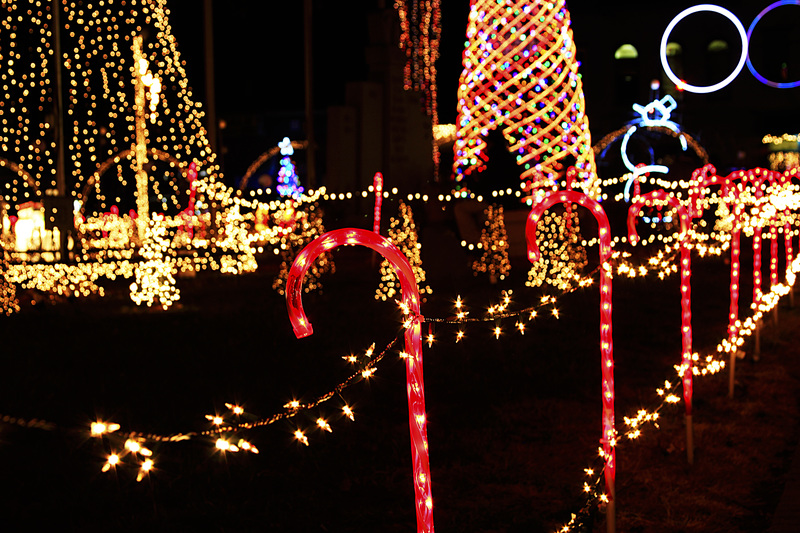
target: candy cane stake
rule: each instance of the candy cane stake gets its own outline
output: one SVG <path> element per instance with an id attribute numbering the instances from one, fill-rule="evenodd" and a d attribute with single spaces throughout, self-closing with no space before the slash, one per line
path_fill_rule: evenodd
<path id="1" fill-rule="evenodd" d="M 719 201 L 725 201 L 732 216 L 730 271 L 730 297 L 728 338 L 730 349 L 728 395 L 731 400 L 734 396 L 736 359 L 744 356 L 744 352 L 740 351 L 734 343 L 734 339 L 737 330 L 736 323 L 738 318 L 740 268 L 741 217 L 742 207 L 738 198 L 739 189 L 731 184 L 731 176 L 723 178 L 717 175 L 714 165 L 708 164 L 692 173 L 692 184 L 690 192 L 690 208 L 692 217 L 703 217 L 702 201 L 705 197 L 706 193 L 705 189 L 713 185 L 721 186 Z"/>
<path id="2" fill-rule="evenodd" d="M 760 228 L 754 228 L 753 241 L 753 308 L 757 310 L 761 302 L 762 290 L 762 240 Z M 771 171 L 759 168 L 755 168 L 747 171 L 738 171 L 733 179 L 739 178 L 741 182 L 739 186 L 746 186 L 748 182 L 754 184 L 754 195 L 757 201 L 763 197 L 762 184 L 769 179 Z M 760 361 L 760 335 L 762 323 L 759 318 L 755 330 L 753 361 Z"/>
<path id="3" fill-rule="evenodd" d="M 600 283 L 601 298 L 600 305 L 601 322 L 600 329 L 601 351 L 602 391 L 603 411 L 602 409 L 602 435 L 601 440 L 605 465 L 605 478 L 608 501 L 606 516 L 608 533 L 615 533 L 615 471 L 616 465 L 614 444 L 616 437 L 614 422 L 614 389 L 612 315 L 612 284 L 606 264 L 611 255 L 611 242 L 610 227 L 607 216 L 600 204 L 583 193 L 575 191 L 562 191 L 549 194 L 532 208 L 526 224 L 526 236 L 529 260 L 533 263 L 540 259 L 541 253 L 536 241 L 536 227 L 544 212 L 556 203 L 576 203 L 590 210 L 596 219 L 599 227 Z"/>
<path id="4" fill-rule="evenodd" d="M 404 254 L 387 239 L 371 231 L 355 228 L 332 230 L 320 236 L 305 247 L 297 256 L 288 274 L 286 292 L 288 313 L 295 334 L 299 339 L 310 335 L 314 332 L 302 306 L 302 283 L 306 272 L 318 256 L 338 246 L 359 244 L 368 247 L 384 256 L 394 268 L 401 284 L 402 302 L 411 313 L 410 322 L 405 331 L 405 343 L 409 416 L 412 452 L 413 479 L 418 533 L 434 533 L 433 523 L 431 485 L 425 410 L 422 359 L 420 301 L 417 283 L 412 268 Z"/>
<path id="5" fill-rule="evenodd" d="M 373 230 L 375 234 L 380 234 L 381 209 L 383 196 L 383 175 L 378 171 L 374 176 L 373 181 L 373 189 L 375 196 Z"/>
<path id="6" fill-rule="evenodd" d="M 636 228 L 636 220 L 641 210 L 644 205 L 653 205 L 657 202 L 665 202 L 675 208 L 680 219 L 681 231 L 679 238 L 681 255 L 681 282 L 680 286 L 682 317 L 681 323 L 682 339 L 682 370 L 683 392 L 686 409 L 686 416 L 687 457 L 689 464 L 693 464 L 693 457 L 692 392 L 693 388 L 691 302 L 691 253 L 688 245 L 689 239 L 690 218 L 687 209 L 673 196 L 669 195 L 663 190 L 656 190 L 633 199 L 629 208 L 627 221 L 629 241 L 635 245 L 639 238 Z"/>

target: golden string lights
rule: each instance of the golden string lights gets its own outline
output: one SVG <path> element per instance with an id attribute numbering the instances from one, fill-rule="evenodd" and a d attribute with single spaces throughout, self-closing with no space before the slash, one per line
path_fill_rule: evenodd
<path id="1" fill-rule="evenodd" d="M 420 289 L 420 295 L 432 294 L 432 289 L 425 284 L 426 274 L 422 266 L 422 261 L 420 253 L 422 245 L 418 241 L 418 235 L 411 208 L 400 199 L 397 217 L 391 217 L 388 233 L 389 240 L 398 247 L 408 259 Z M 381 282 L 375 294 L 376 299 L 386 300 L 395 297 L 400 285 L 393 270 L 388 261 L 384 259 L 380 264 Z"/>

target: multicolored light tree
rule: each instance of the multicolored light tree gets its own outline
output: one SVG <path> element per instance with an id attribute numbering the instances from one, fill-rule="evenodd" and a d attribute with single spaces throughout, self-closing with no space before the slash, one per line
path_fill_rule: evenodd
<path id="1" fill-rule="evenodd" d="M 294 163 L 291 159 L 294 152 L 290 139 L 286 136 L 279 144 L 281 156 L 277 190 L 280 195 L 286 197 L 288 196 L 297 199 L 304 191 L 304 187 L 300 186 Z"/>
<path id="2" fill-rule="evenodd" d="M 572 156 L 579 171 L 580 186 L 591 195 L 597 192 L 596 171 L 575 46 L 572 36 L 569 13 L 563 0 L 536 5 L 520 0 L 472 0 L 459 89 L 459 114 L 454 166 L 455 179 L 460 182 L 465 175 L 481 170 L 486 163 L 486 136 L 490 130 L 499 128 L 509 143 L 509 148 L 522 168 L 521 178 L 534 187 L 549 186 L 556 177 L 560 166 L 559 160 Z"/>

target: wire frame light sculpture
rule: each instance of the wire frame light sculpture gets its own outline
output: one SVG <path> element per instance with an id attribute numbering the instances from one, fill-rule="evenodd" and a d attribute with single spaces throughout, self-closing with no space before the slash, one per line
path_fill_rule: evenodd
<path id="1" fill-rule="evenodd" d="M 579 172 L 580 186 L 589 196 L 596 196 L 598 189 L 595 164 L 575 46 L 572 36 L 569 13 L 563 0 L 542 4 L 518 0 L 472 0 L 470 10 L 458 95 L 457 135 L 453 169 L 456 182 L 462 181 L 466 175 L 481 170 L 487 162 L 486 138 L 489 131 L 498 128 L 503 133 L 518 164 L 522 169 L 521 178 L 535 188 L 550 185 L 563 165 L 559 161 L 571 156 Z"/>

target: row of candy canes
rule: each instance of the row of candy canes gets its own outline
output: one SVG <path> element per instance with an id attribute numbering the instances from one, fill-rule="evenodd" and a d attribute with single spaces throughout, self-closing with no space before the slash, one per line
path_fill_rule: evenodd
<path id="1" fill-rule="evenodd" d="M 774 287 L 779 284 L 778 267 L 778 227 L 780 223 L 778 213 L 783 216 L 785 259 L 787 270 L 794 258 L 792 239 L 793 232 L 788 202 L 781 206 L 773 206 L 775 216 L 763 218 L 761 211 L 765 204 L 762 200 L 765 184 L 769 184 L 771 192 L 768 200 L 773 201 L 791 185 L 792 174 L 757 168 L 745 171 L 736 171 L 725 177 L 716 176 L 716 169 L 711 165 L 707 165 L 693 172 L 690 196 L 690 210 L 693 218 L 702 216 L 702 203 L 709 186 L 716 185 L 721 187 L 719 201 L 725 204 L 732 217 L 731 234 L 731 256 L 729 334 L 730 369 L 729 374 L 729 398 L 734 396 L 735 364 L 736 358 L 745 355 L 738 349 L 742 343 L 733 339 L 737 331 L 739 299 L 740 245 L 744 207 L 743 197 L 748 184 L 752 184 L 752 196 L 755 200 L 755 213 L 762 218 L 761 224 L 769 224 L 770 250 L 770 286 Z M 753 231 L 753 297 L 752 308 L 759 311 L 763 298 L 762 283 L 762 232 L 758 224 Z M 760 357 L 760 336 L 761 322 L 760 318 L 756 322 L 753 355 L 755 361 Z M 775 323 L 778 317 L 777 305 L 772 307 Z M 789 291 L 791 302 L 793 306 L 793 291 Z"/>
<path id="2" fill-rule="evenodd" d="M 290 317 L 298 337 L 310 335 L 311 328 L 301 306 L 302 279 L 311 262 L 318 256 L 342 244 L 361 244 L 376 250 L 389 260 L 400 277 L 404 306 L 409 312 L 406 339 L 406 356 L 410 426 L 411 432 L 418 531 L 433 531 L 432 508 L 422 373 L 422 353 L 420 332 L 419 295 L 416 278 L 407 258 L 392 244 L 375 233 L 357 229 L 344 229 L 328 233 L 311 243 L 298 257 L 289 275 L 287 298 Z M 603 406 L 602 455 L 605 461 L 604 474 L 606 484 L 607 518 L 608 531 L 615 531 L 615 452 L 613 356 L 611 281 L 609 260 L 611 256 L 610 227 L 607 216 L 599 203 L 582 193 L 568 190 L 548 193 L 531 211 L 526 228 L 530 261 L 538 261 L 541 255 L 536 242 L 536 226 L 545 211 L 557 203 L 576 203 L 588 208 L 597 220 L 599 229 L 601 292 L 601 355 Z M 686 408 L 687 454 L 689 463 L 693 463 L 692 408 L 693 367 L 691 316 L 691 263 L 689 238 L 691 217 L 701 215 L 693 204 L 688 210 L 674 197 L 661 190 L 635 197 L 628 213 L 629 238 L 634 245 L 639 239 L 635 227 L 635 220 L 644 205 L 665 202 L 677 210 L 680 219 L 682 346 L 680 371 Z M 760 301 L 760 244 L 754 237 L 754 251 L 759 257 L 754 259 L 754 306 Z M 757 185 L 755 196 L 761 198 L 760 185 L 771 175 L 754 171 L 740 176 L 745 184 L 749 181 Z M 716 182 L 709 175 L 713 168 L 703 168 L 703 186 Z M 738 261 L 738 246 L 731 250 Z M 738 278 L 738 263 L 731 271 Z M 791 250 L 787 247 L 787 258 L 791 257 Z M 777 273 L 770 280 L 777 281 Z M 376 222 L 379 211 L 376 204 Z"/>

